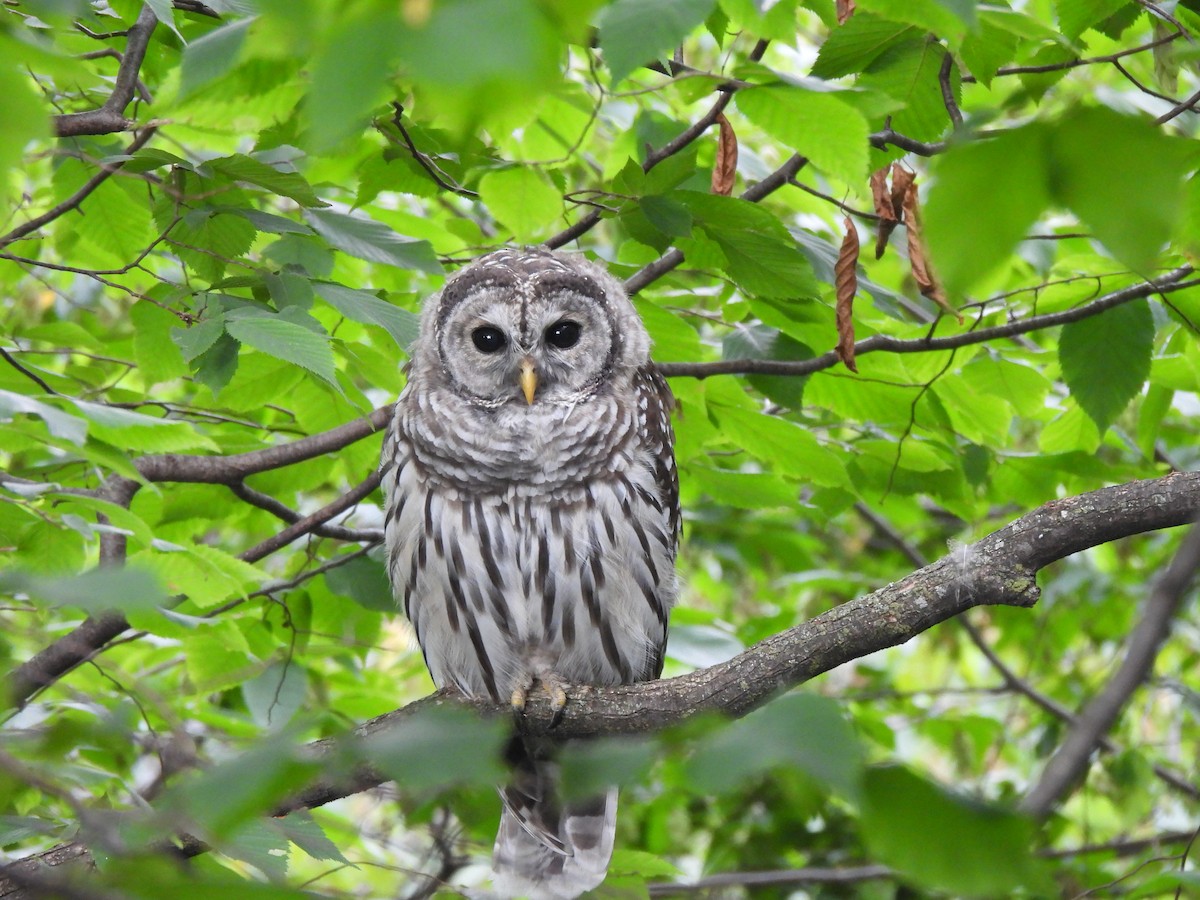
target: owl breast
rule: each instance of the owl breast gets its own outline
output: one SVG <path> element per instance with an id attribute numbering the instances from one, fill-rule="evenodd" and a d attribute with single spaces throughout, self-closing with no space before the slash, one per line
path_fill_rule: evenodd
<path id="1" fill-rule="evenodd" d="M 402 398 L 385 453 L 384 483 L 389 509 L 386 533 L 389 573 L 436 684 L 503 699 L 532 672 L 548 670 L 573 683 L 617 684 L 657 677 L 661 668 L 668 613 L 676 592 L 672 524 L 655 479 L 654 459 L 635 439 L 631 416 L 612 404 L 542 411 L 553 420 L 530 426 L 524 409 L 511 414 L 526 421 L 507 422 L 502 415 L 489 418 L 487 428 L 467 427 L 460 416 L 432 415 L 436 393 Z"/>

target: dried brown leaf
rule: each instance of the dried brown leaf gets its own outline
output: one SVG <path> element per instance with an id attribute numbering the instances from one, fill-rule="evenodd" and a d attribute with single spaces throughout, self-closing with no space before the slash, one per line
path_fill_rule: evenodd
<path id="1" fill-rule="evenodd" d="M 898 212 L 894 207 L 887 183 L 889 168 L 885 167 L 871 173 L 870 182 L 875 213 L 879 217 L 878 228 L 875 250 L 875 258 L 880 260 L 885 250 L 891 235 L 898 223 Z"/>
<path id="2" fill-rule="evenodd" d="M 891 171 L 892 180 L 891 195 L 891 201 L 894 216 L 898 219 L 902 218 L 906 199 L 915 181 L 915 173 L 905 168 L 898 163 L 893 163 Z"/>
<path id="3" fill-rule="evenodd" d="M 718 150 L 712 173 L 712 193 L 729 196 L 733 189 L 738 156 L 738 144 L 736 135 L 729 120 L 721 113 L 717 118 L 719 129 Z"/>
<path id="4" fill-rule="evenodd" d="M 950 305 L 930 263 L 922 235 L 916 184 L 910 178 L 902 206 L 907 233 L 907 243 L 911 269 L 914 278 L 922 295 L 932 300 L 945 311 L 955 316 L 961 324 L 962 316 Z M 893 179 L 893 197 L 895 185 L 895 173 Z"/>
<path id="5" fill-rule="evenodd" d="M 852 315 L 854 298 L 857 288 L 857 268 L 860 246 L 857 230 L 850 217 L 846 216 L 843 221 L 845 233 L 834 268 L 835 275 L 837 343 L 835 351 L 845 366 L 853 372 L 858 372 L 855 360 L 855 341 Z"/>
<path id="6" fill-rule="evenodd" d="M 845 24 L 853 14 L 856 8 L 855 0 L 837 0 L 836 5 L 836 11 L 837 21 L 839 25 Z"/>

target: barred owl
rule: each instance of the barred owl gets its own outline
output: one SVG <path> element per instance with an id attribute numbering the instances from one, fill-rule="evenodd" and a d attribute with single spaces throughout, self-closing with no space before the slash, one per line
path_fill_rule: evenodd
<path id="1" fill-rule="evenodd" d="M 407 382 L 386 437 L 383 455 L 388 573 L 436 684 L 522 706 L 529 690 L 540 684 L 558 710 L 567 702 L 563 684 L 616 685 L 655 678 L 661 673 L 669 610 L 676 597 L 675 559 L 680 523 L 668 386 L 649 361 L 649 336 L 619 282 L 599 266 L 577 257 L 540 250 L 503 250 L 484 256 L 455 276 L 425 304 Z M 616 791 L 582 801 L 558 802 L 553 761 L 544 743 L 518 739 L 510 746 L 511 782 L 501 790 L 503 810 L 493 856 L 494 885 L 503 896 L 572 898 L 603 881 L 614 842 Z"/>

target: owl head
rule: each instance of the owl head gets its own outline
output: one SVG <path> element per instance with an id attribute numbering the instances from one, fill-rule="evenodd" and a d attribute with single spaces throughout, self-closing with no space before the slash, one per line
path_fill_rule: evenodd
<path id="1" fill-rule="evenodd" d="M 615 385 L 625 384 L 648 359 L 650 341 L 643 324 L 620 283 L 606 271 L 582 257 L 538 249 L 503 249 L 482 257 L 452 277 L 440 293 L 428 299 L 422 314 L 421 338 L 414 349 L 414 377 L 443 375 L 454 391 L 475 405 L 493 408 L 508 404 L 575 404 Z"/>

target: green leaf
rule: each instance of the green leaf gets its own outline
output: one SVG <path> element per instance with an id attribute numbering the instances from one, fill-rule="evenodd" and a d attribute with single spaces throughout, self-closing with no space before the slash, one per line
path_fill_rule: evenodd
<path id="1" fill-rule="evenodd" d="M 428 241 L 405 238 L 383 223 L 361 216 L 328 210 L 308 209 L 304 214 L 306 221 L 334 247 L 352 256 L 368 261 L 393 265 L 403 269 L 413 269 L 432 274 L 441 274 L 443 270 Z"/>
<path id="2" fill-rule="evenodd" d="M 306 670 L 296 660 L 284 662 L 274 662 L 255 677 L 242 683 L 241 690 L 246 706 L 255 722 L 261 727 L 276 731 L 285 726 L 302 706 L 306 697 L 308 681 Z"/>
<path id="3" fill-rule="evenodd" d="M 888 20 L 910 24 L 932 33 L 956 46 L 962 39 L 968 28 L 974 28 L 976 23 L 975 3 L 971 0 L 858 0 L 858 6 L 862 12 L 872 13 Z"/>
<path id="4" fill-rule="evenodd" d="M 128 450 L 159 453 L 192 450 L 205 450 L 219 453 L 220 447 L 205 435 L 198 433 L 190 423 L 159 418 L 116 407 L 74 399 L 73 404 L 91 421 L 90 436 Z"/>
<path id="5" fill-rule="evenodd" d="M 1118 259 L 1139 271 L 1152 265 L 1179 219 L 1185 193 L 1184 180 L 1198 156 L 1193 142 L 1167 136 L 1149 121 L 1124 116 L 1104 107 L 1081 109 L 1067 115 L 1056 128 L 1052 146 L 1056 177 L 1053 183 L 1056 198 L 1068 205 Z M 1131 167 L 1128 160 L 1145 160 L 1148 165 Z"/>
<path id="6" fill-rule="evenodd" d="M 651 5 L 638 0 L 617 0 L 604 9 L 598 21 L 600 46 L 614 85 L 640 66 L 656 60 L 682 42 L 687 35 L 704 23 L 714 6 L 714 0 L 659 0 Z"/>
<path id="7" fill-rule="evenodd" d="M 398 16 L 393 12 L 372 12 L 335 25 L 312 65 L 312 84 L 305 108 L 312 144 L 319 150 L 328 150 L 364 126 L 369 114 L 385 97 L 385 86 L 399 53 L 398 43 L 403 33 Z"/>
<path id="8" fill-rule="evenodd" d="M 419 318 L 416 314 L 387 302 L 368 290 L 350 288 L 339 284 L 327 282 L 314 282 L 313 287 L 316 293 L 349 319 L 363 323 L 381 326 L 390 334 L 400 350 L 406 353 L 419 334 Z"/>
<path id="9" fill-rule="evenodd" d="M 717 502 L 736 508 L 751 509 L 792 506 L 796 503 L 797 489 L 777 476 L 762 473 L 742 472 L 691 465 L 686 467 L 687 475 L 699 490 Z"/>
<path id="10" fill-rule="evenodd" d="M 479 180 L 479 195 L 491 213 L 512 236 L 513 240 L 523 243 L 530 243 L 545 235 L 563 215 L 563 202 L 560 193 L 534 167 L 520 166 L 489 172 Z"/>
<path id="11" fill-rule="evenodd" d="M 793 297 L 816 296 L 818 291 L 811 267 L 780 220 L 759 206 L 742 199 L 688 191 L 678 191 L 671 195 L 685 204 L 696 223 L 721 250 L 726 260 L 725 271 L 747 291 L 763 297 Z M 689 243 L 680 242 L 685 249 Z"/>
<path id="12" fill-rule="evenodd" d="M 878 58 L 858 80 L 858 86 L 877 89 L 901 102 L 903 106 L 892 115 L 892 126 L 897 132 L 920 141 L 935 141 L 942 137 L 951 124 L 943 101 L 939 77 L 940 68 L 948 50 L 940 44 L 921 39 L 894 45 Z M 951 67 L 951 90 L 956 100 L 960 100 L 961 82 L 957 67 Z"/>
<path id="13" fill-rule="evenodd" d="M 42 98 L 33 90 L 31 80 L 12 63 L 21 57 L 6 36 L 0 42 L 4 64 L 0 66 L 0 172 L 15 172 L 18 168 L 30 142 L 47 140 L 50 136 L 50 122 L 49 111 Z"/>
<path id="14" fill-rule="evenodd" d="M 788 86 L 770 86 L 740 91 L 735 95 L 738 108 L 752 121 L 791 149 L 805 156 L 821 171 L 850 185 L 856 187 L 867 179 L 869 126 L 864 116 L 835 93 L 814 91 Z"/>
<path id="15" fill-rule="evenodd" d="M 138 373 L 148 386 L 188 375 L 188 367 L 178 345 L 171 339 L 173 330 L 179 325 L 179 318 L 168 311 L 150 303 L 137 303 L 130 308 L 129 315 L 135 329 L 133 340 L 134 351 L 138 364 Z"/>
<path id="16" fill-rule="evenodd" d="M 688 237 L 692 232 L 692 216 L 683 204 L 666 196 L 658 195 L 647 195 L 640 200 L 638 206 L 650 224 L 669 237 Z"/>
<path id="17" fill-rule="evenodd" d="M 833 29 L 818 51 L 817 59 L 811 71 L 812 76 L 824 79 L 831 79 L 861 72 L 892 47 L 919 36 L 919 29 L 909 24 L 886 20 L 862 11 L 852 16 L 845 24 Z"/>
<path id="18" fill-rule="evenodd" d="M 1073 39 L 1079 37 L 1086 29 L 1099 23 L 1129 4 L 1130 0 L 1056 0 L 1055 7 L 1062 32 L 1066 37 Z"/>
<path id="19" fill-rule="evenodd" d="M 393 780 L 411 789 L 419 789 L 464 784 L 491 785 L 502 778 L 501 748 L 508 739 L 508 727 L 501 720 L 482 720 L 467 709 L 435 706 L 423 710 L 404 721 L 404 727 L 372 735 L 366 742 L 365 751 L 368 758 Z"/>
<path id="20" fill-rule="evenodd" d="M 699 745 L 687 764 L 688 784 L 699 793 L 725 793 L 751 777 L 782 767 L 796 767 L 853 803 L 859 799 L 863 774 L 863 753 L 853 732 L 836 703 L 828 698 L 794 691 L 729 725 Z"/>
<path id="21" fill-rule="evenodd" d="M 231 337 L 264 353 L 300 366 L 315 374 L 330 384 L 336 385 L 336 377 L 334 357 L 327 335 L 319 334 L 281 313 L 273 315 L 250 309 L 239 309 L 228 312 L 225 318 L 226 329 Z"/>
<path id="22" fill-rule="evenodd" d="M 99 567 L 69 578 L 49 578 L 13 571 L 0 574 L 0 590 L 26 593 L 35 600 L 46 602 L 54 606 L 73 606 L 94 614 L 110 610 L 129 611 L 154 609 L 166 604 L 168 599 L 158 578 L 151 573 L 135 567 Z"/>
<path id="23" fill-rule="evenodd" d="M 290 813 L 286 817 L 274 820 L 290 841 L 312 858 L 318 860 L 331 860 L 350 864 L 338 847 L 329 839 L 320 825 L 306 809 Z"/>
<path id="24" fill-rule="evenodd" d="M 213 624 L 188 635 L 183 642 L 185 666 L 192 689 L 198 693 L 207 693 L 226 690 L 235 687 L 261 670 L 261 663 L 252 655 L 245 637 L 232 620 L 219 620 Z"/>
<path id="25" fill-rule="evenodd" d="M 332 592 L 341 596 L 349 597 L 364 608 L 389 613 L 396 613 L 397 606 L 383 564 L 371 558 L 360 558 L 328 570 L 324 576 L 327 585 Z"/>
<path id="26" fill-rule="evenodd" d="M 1010 812 L 956 796 L 900 767 L 873 768 L 866 773 L 861 825 L 869 847 L 881 862 L 891 866 L 926 889 L 967 896 L 994 897 L 1023 893 L 1039 894 L 1044 886 L 1038 862 L 1031 855 L 1034 831 L 1031 821 Z"/>
<path id="27" fill-rule="evenodd" d="M 726 359 L 761 359 L 798 361 L 813 358 L 815 354 L 809 346 L 794 339 L 787 334 L 766 325 L 756 325 L 737 329 L 730 333 L 722 342 L 722 357 Z M 803 391 L 809 376 L 776 375 L 751 375 L 746 378 L 753 387 L 778 404 L 794 409 L 800 409 L 803 403 Z"/>
<path id="28" fill-rule="evenodd" d="M 224 24 L 190 43 L 183 52 L 180 97 L 194 93 L 197 89 L 219 78 L 231 69 L 238 60 L 249 27 L 253 22 L 254 18 L 246 18 Z"/>
<path id="29" fill-rule="evenodd" d="M 17 414 L 28 414 L 41 418 L 50 434 L 74 444 L 82 444 L 86 439 L 88 428 L 86 420 L 61 411 L 54 407 L 24 395 L 0 389 L 0 416 L 7 417 Z"/>
<path id="30" fill-rule="evenodd" d="M 1050 153 L 1052 137 L 1043 126 L 1036 124 L 1012 130 L 992 139 L 977 140 L 952 147 L 933 167 L 935 179 L 923 211 L 925 236 L 938 274 L 951 298 L 961 296 L 993 272 L 1009 255 L 1049 203 L 1051 190 Z"/>
<path id="31" fill-rule="evenodd" d="M 205 167 L 237 181 L 247 182 L 263 187 L 276 194 L 290 198 L 305 207 L 324 207 L 329 205 L 318 197 L 303 176 L 295 172 L 285 172 L 252 157 L 242 154 L 236 154 L 231 156 L 214 159 L 205 163 Z"/>
<path id="32" fill-rule="evenodd" d="M 1059 344 L 1059 360 L 1065 380 L 1074 398 L 1103 433 L 1140 391 L 1149 375 L 1155 333 L 1153 317 L 1147 301 L 1142 299 L 1122 304 L 1099 314 L 1063 326 Z"/>
<path id="33" fill-rule="evenodd" d="M 833 453 L 822 447 L 808 430 L 781 418 L 733 407 L 714 406 L 712 410 L 730 441 L 762 460 L 769 462 L 781 472 L 824 486 L 847 487 L 849 482 L 844 465 Z"/>

